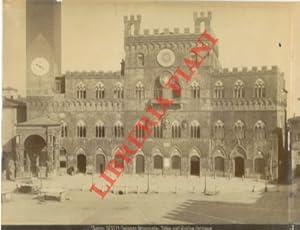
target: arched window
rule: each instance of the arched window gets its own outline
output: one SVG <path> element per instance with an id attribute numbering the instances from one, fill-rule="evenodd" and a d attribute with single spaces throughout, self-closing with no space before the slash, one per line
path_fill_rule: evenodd
<path id="1" fill-rule="evenodd" d="M 138 66 L 144 66 L 144 54 L 139 53 L 137 56 L 137 60 Z"/>
<path id="2" fill-rule="evenodd" d="M 179 122 L 178 121 L 174 121 L 172 124 L 172 138 L 181 138 L 181 127 Z"/>
<path id="3" fill-rule="evenodd" d="M 171 90 L 172 92 L 172 98 L 175 99 L 179 99 L 181 96 L 181 92 L 177 93 L 176 92 L 175 90 Z M 181 88 L 181 86 L 179 82 L 174 82 L 175 85 L 176 83 L 176 87 Z"/>
<path id="4" fill-rule="evenodd" d="M 78 123 L 77 121 L 77 136 L 78 138 L 82 138 L 86 137 L 86 127 L 84 122 L 83 121 L 79 121 Z"/>
<path id="5" fill-rule="evenodd" d="M 239 140 L 244 138 L 245 135 L 244 124 L 242 121 L 239 120 L 235 123 L 234 128 L 235 138 Z"/>
<path id="6" fill-rule="evenodd" d="M 163 87 L 160 81 L 160 77 L 157 77 L 155 81 L 154 88 L 154 98 L 161 97 L 163 96 Z"/>
<path id="7" fill-rule="evenodd" d="M 154 169 L 163 169 L 163 157 L 159 155 L 155 155 L 154 158 Z"/>
<path id="8" fill-rule="evenodd" d="M 105 96 L 105 91 L 104 86 L 100 81 L 96 86 L 96 99 L 103 99 Z"/>
<path id="9" fill-rule="evenodd" d="M 144 87 L 142 83 L 143 82 L 138 82 L 136 85 L 136 98 L 141 99 L 145 97 L 144 92 Z"/>
<path id="10" fill-rule="evenodd" d="M 156 138 L 163 138 L 163 130 L 161 124 L 154 126 L 153 131 L 153 137 Z"/>
<path id="11" fill-rule="evenodd" d="M 102 121 L 98 121 L 96 124 L 96 138 L 104 138 L 105 136 L 105 127 L 103 122 Z"/>
<path id="12" fill-rule="evenodd" d="M 234 98 L 244 98 L 244 82 L 240 80 L 238 80 L 234 83 L 234 87 L 233 94 Z"/>
<path id="13" fill-rule="evenodd" d="M 215 138 L 220 140 L 224 139 L 224 123 L 221 121 L 219 120 L 215 123 L 214 128 L 214 134 Z"/>
<path id="14" fill-rule="evenodd" d="M 114 92 L 115 98 L 121 99 L 125 98 L 124 97 L 123 85 L 119 82 L 117 83 L 116 84 L 114 88 Z"/>
<path id="15" fill-rule="evenodd" d="M 124 129 L 123 125 L 121 121 L 117 121 L 114 126 L 114 137 L 116 138 L 120 138 L 124 137 Z"/>
<path id="16" fill-rule="evenodd" d="M 77 99 L 85 99 L 86 97 L 86 90 L 85 86 L 81 81 L 79 84 L 78 83 L 76 87 L 77 93 Z"/>
<path id="17" fill-rule="evenodd" d="M 67 125 L 65 121 L 61 121 L 61 137 L 63 138 L 68 137 L 68 130 Z"/>
<path id="18" fill-rule="evenodd" d="M 256 91 L 254 91 L 256 99 L 257 98 L 261 98 L 265 97 L 265 88 L 264 81 L 261 79 L 257 79 L 255 83 L 254 90 Z"/>
<path id="19" fill-rule="evenodd" d="M 172 170 L 173 169 L 181 169 L 181 160 L 180 156 L 176 155 L 174 156 L 172 156 L 171 161 Z"/>
<path id="20" fill-rule="evenodd" d="M 191 91 L 193 100 L 194 99 L 199 99 L 200 97 L 200 86 L 198 82 L 194 81 L 193 81 L 191 85 Z"/>
<path id="21" fill-rule="evenodd" d="M 261 140 L 266 138 L 266 127 L 264 122 L 260 120 L 259 122 L 258 120 L 254 126 L 254 131 L 255 139 L 257 140 Z"/>
<path id="22" fill-rule="evenodd" d="M 224 90 L 223 83 L 221 81 L 217 81 L 215 84 L 214 89 L 214 98 L 223 98 L 224 96 Z"/>
<path id="23" fill-rule="evenodd" d="M 190 128 L 190 137 L 193 138 L 200 138 L 200 126 L 199 122 L 195 121 L 193 121 L 192 123 L 191 121 Z"/>

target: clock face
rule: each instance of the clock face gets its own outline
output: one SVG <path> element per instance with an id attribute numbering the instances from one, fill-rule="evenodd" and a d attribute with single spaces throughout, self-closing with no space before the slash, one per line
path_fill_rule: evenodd
<path id="1" fill-rule="evenodd" d="M 157 60 L 160 65 L 164 67 L 168 67 L 172 65 L 175 61 L 175 55 L 173 51 L 169 49 L 163 49 L 158 53 L 157 58 Z"/>
<path id="2" fill-rule="evenodd" d="M 160 82 L 163 87 L 166 87 L 167 82 L 168 82 L 171 77 L 172 76 L 170 72 L 166 71 L 165 71 L 161 73 L 160 78 Z"/>
<path id="3" fill-rule="evenodd" d="M 50 67 L 49 63 L 46 58 L 42 57 L 38 57 L 34 59 L 33 60 L 31 63 L 31 70 L 34 74 L 38 76 L 42 76 L 48 73 L 50 68 Z"/>

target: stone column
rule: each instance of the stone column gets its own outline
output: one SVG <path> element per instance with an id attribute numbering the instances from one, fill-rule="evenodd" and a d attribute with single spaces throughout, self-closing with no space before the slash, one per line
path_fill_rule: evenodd
<path id="1" fill-rule="evenodd" d="M 24 146 L 22 145 L 18 145 L 16 149 L 16 173 L 15 177 L 19 178 L 20 177 L 24 176 Z"/>
<path id="2" fill-rule="evenodd" d="M 50 143 L 48 143 L 47 146 L 47 160 L 46 165 L 48 173 L 52 173 L 53 171 L 53 152 L 54 150 Z"/>
<path id="3" fill-rule="evenodd" d="M 59 170 L 59 163 L 60 149 L 59 144 L 56 142 L 54 146 L 55 160 L 54 165 L 54 169 Z"/>

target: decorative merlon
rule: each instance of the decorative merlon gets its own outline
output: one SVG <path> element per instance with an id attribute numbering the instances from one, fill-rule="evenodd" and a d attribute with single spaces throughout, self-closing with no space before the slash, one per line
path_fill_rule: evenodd
<path id="1" fill-rule="evenodd" d="M 250 69 L 246 68 L 248 67 L 237 68 L 239 67 L 234 67 L 230 69 L 228 68 L 219 69 L 215 69 L 212 73 L 213 76 L 218 75 L 229 75 L 242 74 L 244 75 L 256 73 L 262 74 L 267 73 L 275 73 L 279 72 L 279 70 L 278 66 L 270 66 L 272 67 L 263 66 L 259 67 L 255 66 Z"/>

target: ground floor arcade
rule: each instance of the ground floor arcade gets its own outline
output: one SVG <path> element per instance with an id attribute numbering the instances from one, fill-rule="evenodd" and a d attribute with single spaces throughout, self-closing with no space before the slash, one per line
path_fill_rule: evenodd
<path id="1" fill-rule="evenodd" d="M 248 159 L 241 155 L 235 155 L 230 158 L 220 155 L 212 155 L 208 157 L 204 157 L 195 150 L 193 148 L 188 155 L 181 155 L 177 150 L 165 156 L 158 150 L 157 150 L 150 154 L 145 153 L 141 150 L 137 152 L 133 159 L 131 164 L 125 168 L 125 173 L 132 174 L 177 175 L 188 175 L 201 176 L 208 175 L 238 177 L 250 177 L 265 178 L 266 175 L 276 177 L 276 168 L 272 167 L 270 159 L 261 155 L 251 159 Z M 99 148 L 94 155 L 89 154 L 84 151 L 83 148 L 79 148 L 74 154 L 68 154 L 63 146 L 60 150 L 59 164 L 61 173 L 66 172 L 68 168 L 72 167 L 75 173 L 103 173 L 105 166 L 114 156 L 116 160 L 116 167 L 121 167 L 123 163 L 123 159 L 117 156 L 105 154 L 103 150 Z"/>

